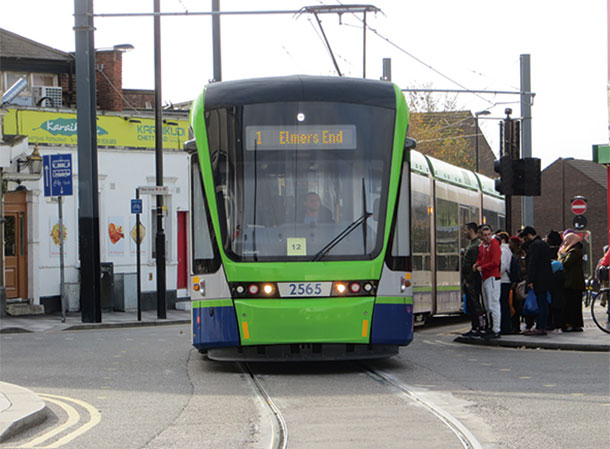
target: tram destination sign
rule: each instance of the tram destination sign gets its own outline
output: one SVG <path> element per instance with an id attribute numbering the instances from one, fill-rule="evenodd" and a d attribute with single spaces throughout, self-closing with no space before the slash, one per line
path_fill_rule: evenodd
<path id="1" fill-rule="evenodd" d="M 321 125 L 275 126 L 246 126 L 246 150 L 250 151 L 257 150 L 327 150 L 332 149 L 347 150 L 356 149 L 357 145 L 356 125 Z"/>

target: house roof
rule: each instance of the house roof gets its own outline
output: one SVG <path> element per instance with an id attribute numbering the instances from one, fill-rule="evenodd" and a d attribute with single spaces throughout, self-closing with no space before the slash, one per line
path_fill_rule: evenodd
<path id="1" fill-rule="evenodd" d="M 600 185 L 605 189 L 607 189 L 607 170 L 605 166 L 588 160 L 572 159 L 566 159 L 565 162 L 575 169 L 581 172 L 581 173 Z"/>
<path id="2" fill-rule="evenodd" d="M 64 62 L 73 60 L 74 56 L 69 53 L 58 50 L 26 38 L 4 29 L 0 28 L 0 57 L 5 58 L 15 58 L 26 59 L 47 60 L 60 61 Z"/>

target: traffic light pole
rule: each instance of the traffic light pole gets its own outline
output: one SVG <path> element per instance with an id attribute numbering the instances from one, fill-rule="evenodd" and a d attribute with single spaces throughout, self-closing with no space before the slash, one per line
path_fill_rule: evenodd
<path id="1" fill-rule="evenodd" d="M 522 158 L 531 158 L 532 154 L 531 121 L 532 117 L 531 110 L 531 104 L 532 98 L 529 94 L 531 88 L 530 65 L 530 54 L 522 54 L 520 57 L 520 87 L 521 127 Z M 533 227 L 534 221 L 533 197 L 524 195 L 521 199 L 522 215 L 522 224 L 525 226 L 529 225 Z"/>

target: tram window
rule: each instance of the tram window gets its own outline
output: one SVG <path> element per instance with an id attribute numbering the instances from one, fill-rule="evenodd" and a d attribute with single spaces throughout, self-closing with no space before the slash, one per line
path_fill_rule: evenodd
<path id="1" fill-rule="evenodd" d="M 436 251 L 437 271 L 459 271 L 459 266 L 458 248 L 459 230 L 458 203 L 439 198 L 437 198 L 436 213 Z"/>
<path id="2" fill-rule="evenodd" d="M 408 163 L 403 164 L 403 171 L 398 200 L 398 207 L 393 236 L 392 247 L 390 254 L 390 268 L 396 270 L 403 270 L 410 271 L 411 267 L 408 259 L 411 251 L 409 237 L 409 227 L 410 219 L 409 215 L 410 185 L 410 173 Z"/>
<path id="3" fill-rule="evenodd" d="M 425 193 L 419 192 L 413 190 L 411 195 L 412 207 L 411 205 L 412 215 L 412 232 L 413 270 L 430 270 L 430 254 L 431 250 L 430 231 L 430 195 Z"/>
<path id="4" fill-rule="evenodd" d="M 205 200 L 202 183 L 201 173 L 197 157 L 193 156 L 191 168 L 191 203 L 192 237 L 192 244 L 193 270 L 195 274 L 202 274 L 217 271 L 213 268 L 216 264 L 212 263 L 215 258 L 209 230 L 208 218 L 206 213 Z"/>
<path id="5" fill-rule="evenodd" d="M 487 224 L 488 225 L 492 228 L 492 232 L 494 232 L 499 229 L 500 229 L 499 224 L 499 217 L 497 212 L 486 209 L 483 209 L 483 224 Z"/>
<path id="6" fill-rule="evenodd" d="M 466 224 L 471 222 L 478 223 L 479 219 L 479 208 L 474 206 L 469 206 L 460 204 L 460 249 L 464 249 L 468 247 L 470 243 L 469 241 L 463 233 L 462 230 Z"/>
<path id="7" fill-rule="evenodd" d="M 351 230 L 324 254 L 325 259 L 352 258 L 372 258 L 381 251 L 386 216 L 389 162 L 391 158 L 394 117 L 393 110 L 363 105 L 319 102 L 245 104 L 239 120 L 233 119 L 229 113 L 226 118 L 227 126 L 222 125 L 222 117 L 210 117 L 209 126 L 223 127 L 222 131 L 214 129 L 211 133 L 235 133 L 228 137 L 226 156 L 228 165 L 225 176 L 219 177 L 212 157 L 217 192 L 221 190 L 225 198 L 226 219 L 219 210 L 223 243 L 231 257 L 242 261 L 311 260 L 347 228 Z M 319 210 L 315 214 L 305 201 L 314 194 L 319 198 Z M 378 214 L 369 218 L 365 212 L 373 212 L 375 200 L 379 200 Z M 222 147 L 222 137 L 216 139 Z"/>

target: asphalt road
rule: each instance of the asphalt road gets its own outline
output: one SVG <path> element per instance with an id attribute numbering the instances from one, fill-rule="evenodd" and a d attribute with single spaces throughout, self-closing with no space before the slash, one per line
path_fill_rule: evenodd
<path id="1" fill-rule="evenodd" d="M 272 417 L 237 364 L 210 362 L 190 346 L 189 326 L 174 326 L 0 335 L 0 380 L 24 386 L 56 402 L 47 402 L 53 413 L 45 424 L 2 444 L 0 448 L 26 446 L 72 419 L 76 424 L 47 440 L 44 445 L 60 442 L 56 447 L 86 449 L 113 448 L 180 449 L 197 448 L 267 448 L 272 437 Z M 610 359 L 608 353 L 529 350 L 462 345 L 452 341 L 463 323 L 417 330 L 414 343 L 392 359 L 371 363 L 460 420 L 475 435 L 484 448 L 610 448 Z M 455 436 L 429 412 L 369 376 L 358 363 L 307 364 L 256 364 L 251 365 L 284 415 L 289 430 L 288 447 L 401 447 L 461 447 Z M 86 428 L 96 410 L 99 414 L 99 424 Z"/>

